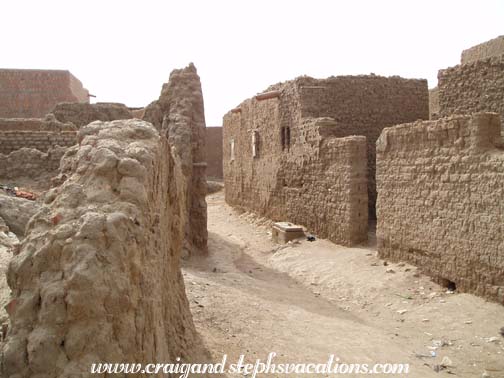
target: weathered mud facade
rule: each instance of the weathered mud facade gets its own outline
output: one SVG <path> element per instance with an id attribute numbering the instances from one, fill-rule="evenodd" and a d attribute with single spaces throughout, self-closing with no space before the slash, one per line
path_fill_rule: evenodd
<path id="1" fill-rule="evenodd" d="M 133 118 L 133 114 L 128 107 L 123 104 L 117 103 L 98 103 L 94 104 L 73 102 L 75 103 L 66 102 L 57 104 L 51 112 L 58 121 L 65 123 L 73 123 L 76 127 L 81 127 L 97 120 L 102 121 L 109 121 Z"/>
<path id="2" fill-rule="evenodd" d="M 194 64 L 180 70 L 175 70 L 171 73 L 169 82 L 163 85 L 162 91 L 158 100 L 152 103 L 145 109 L 144 120 L 150 122 L 168 138 L 175 164 L 175 169 L 183 178 L 177 186 L 179 196 L 186 205 L 186 209 L 180 209 L 180 218 L 189 217 L 186 223 L 186 235 L 184 249 L 184 255 L 195 254 L 206 254 L 208 234 L 207 229 L 206 183 L 205 140 L 205 128 L 204 105 L 200 79 Z"/>
<path id="3" fill-rule="evenodd" d="M 438 76 L 440 116 L 448 116 L 452 114 L 468 114 L 481 111 L 496 112 L 504 118 L 504 54 L 499 57 L 495 57 L 449 68 L 448 69 L 440 70 Z"/>
<path id="4" fill-rule="evenodd" d="M 469 114 L 477 112 L 495 112 L 501 114 L 502 132 L 504 136 L 504 36 L 492 40 L 464 51 L 461 60 L 462 64 L 439 71 L 438 76 L 439 98 L 439 114 L 441 118 L 455 114 Z"/>
<path id="5" fill-rule="evenodd" d="M 94 362 L 131 362 L 174 361 L 175 357 L 189 358 L 195 342 L 195 334 L 179 266 L 180 254 L 185 233 L 185 223 L 178 216 L 180 205 L 176 187 L 180 179 L 168 142 L 151 124 L 137 120 L 107 122 L 95 122 L 80 129 L 78 135 L 79 147 L 70 149 L 63 159 L 61 169 L 67 178 L 62 185 L 50 190 L 45 197 L 45 207 L 33 217 L 27 227 L 27 235 L 8 270 L 8 281 L 14 295 L 8 306 L 11 326 L 3 353 L 3 377 L 52 377 L 85 376 Z"/>
<path id="6" fill-rule="evenodd" d="M 45 152 L 57 146 L 64 147 L 68 147 L 77 143 L 75 131 L 24 131 L 0 131 L 0 154 L 8 154 L 21 148 L 30 148 Z"/>
<path id="7" fill-rule="evenodd" d="M 89 94 L 80 81 L 72 75 L 69 71 L 59 70 L 3 69 L 0 69 L 0 117 L 5 118 L 38 118 L 43 117 L 53 109 L 56 104 L 63 102 L 81 102 L 85 103 L 89 102 Z"/>
<path id="8" fill-rule="evenodd" d="M 206 174 L 209 179 L 216 179 L 220 180 L 223 179 L 223 136 L 222 127 L 206 127 L 205 132 L 206 132 L 205 149 L 205 159 L 207 166 Z"/>
<path id="9" fill-rule="evenodd" d="M 385 129 L 377 142 L 377 184 L 378 190 L 377 215 L 377 237 L 379 255 L 384 258 L 409 261 L 440 281 L 447 280 L 454 282 L 458 290 L 470 292 L 504 303 L 504 234 L 502 229 L 504 213 L 501 200 L 504 196 L 504 153 L 500 129 L 499 115 L 492 113 L 482 113 L 469 116 L 455 116 L 434 121 L 407 124 Z"/>
<path id="10" fill-rule="evenodd" d="M 66 124 L 58 122 L 53 117 L 49 116 L 44 119 L 0 119 L 0 182 L 22 178 L 43 179 L 50 185 L 50 178 L 57 174 L 60 160 L 67 148 L 77 143 L 76 129 L 73 124 Z"/>
<path id="11" fill-rule="evenodd" d="M 427 84 L 425 80 L 409 80 L 396 77 L 386 78 L 372 75 L 335 77 L 323 80 L 301 77 L 293 81 L 272 86 L 265 94 L 246 101 L 224 116 L 224 137 L 223 154 L 226 201 L 232 205 L 252 210 L 276 220 L 287 220 L 307 226 L 315 233 L 339 243 L 352 244 L 366 239 L 368 204 L 373 217 L 375 193 L 374 179 L 375 141 L 383 128 L 407 120 L 427 119 L 429 110 Z M 364 136 L 346 138 L 353 135 Z"/>
<path id="12" fill-rule="evenodd" d="M 463 51 L 461 55 L 461 64 L 466 64 L 475 62 L 480 60 L 484 60 L 488 58 L 504 55 L 504 36 L 501 36 L 477 45 Z"/>

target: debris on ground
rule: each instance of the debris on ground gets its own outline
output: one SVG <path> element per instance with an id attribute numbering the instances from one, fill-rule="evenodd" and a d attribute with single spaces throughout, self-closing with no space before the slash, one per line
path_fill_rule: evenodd
<path id="1" fill-rule="evenodd" d="M 8 195 L 26 199 L 31 200 L 36 200 L 37 196 L 36 194 L 30 191 L 21 189 L 15 186 L 11 186 L 3 184 L 0 184 L 0 189 L 4 190 Z"/>

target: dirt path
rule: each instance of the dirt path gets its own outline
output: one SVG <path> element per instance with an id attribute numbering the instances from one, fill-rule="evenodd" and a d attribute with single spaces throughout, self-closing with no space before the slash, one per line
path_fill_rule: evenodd
<path id="1" fill-rule="evenodd" d="M 410 377 L 437 377 L 442 376 L 481 377 L 485 370 L 490 377 L 504 377 L 504 339 L 497 333 L 504 324 L 504 308 L 468 294 L 450 294 L 406 264 L 386 264 L 377 258 L 374 247 L 346 248 L 321 240 L 278 247 L 270 241 L 269 228 L 249 215 L 236 212 L 224 203 L 222 192 L 207 197 L 209 220 L 209 257 L 190 261 L 184 268 L 186 287 L 197 328 L 217 361 L 226 353 L 232 362 L 242 353 L 250 363 L 258 358 L 264 361 L 269 352 L 277 352 L 276 362 L 306 362 L 325 363 L 331 353 L 337 356 L 345 363 L 410 363 Z M 445 356 L 453 366 L 434 372 Z"/>

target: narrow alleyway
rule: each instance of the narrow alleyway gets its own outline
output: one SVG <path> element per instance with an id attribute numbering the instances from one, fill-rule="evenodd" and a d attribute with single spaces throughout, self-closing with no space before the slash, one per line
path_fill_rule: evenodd
<path id="1" fill-rule="evenodd" d="M 183 267 L 186 289 L 197 328 L 217 361 L 226 353 L 230 361 L 236 362 L 240 354 L 246 354 L 246 361 L 265 360 L 269 352 L 277 352 L 275 362 L 306 363 L 325 363 L 331 353 L 347 363 L 410 363 L 410 373 L 406 376 L 423 378 L 444 376 L 479 377 L 486 371 L 493 377 L 504 377 L 504 339 L 497 333 L 504 324 L 504 308 L 471 295 L 447 292 L 409 265 L 387 263 L 377 258 L 375 247 L 344 248 L 323 240 L 305 241 L 284 246 L 273 244 L 270 239 L 268 222 L 237 212 L 224 203 L 223 192 L 208 196 L 209 257 L 190 260 Z"/>

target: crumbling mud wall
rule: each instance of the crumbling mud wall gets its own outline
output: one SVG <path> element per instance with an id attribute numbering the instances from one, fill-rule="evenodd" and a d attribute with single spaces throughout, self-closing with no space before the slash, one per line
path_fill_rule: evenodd
<path id="1" fill-rule="evenodd" d="M 186 224 L 186 234 L 184 250 L 184 257 L 191 254 L 207 254 L 207 234 L 206 178 L 205 145 L 205 128 L 204 105 L 200 79 L 192 62 L 188 67 L 180 70 L 174 70 L 170 75 L 169 82 L 164 84 L 159 99 L 151 104 L 145 109 L 144 120 L 150 122 L 168 138 L 176 170 L 183 179 L 177 185 L 179 196 L 186 205 L 185 209 L 180 209 L 180 216 L 183 220 L 188 217 Z"/>
<path id="2" fill-rule="evenodd" d="M 12 325 L 3 351 L 2 376 L 8 378 L 88 376 L 92 362 L 136 362 L 143 363 L 175 361 L 176 356 L 189 360 L 195 343 L 195 334 L 180 269 L 180 252 L 185 234 L 185 225 L 179 217 L 180 200 L 177 196 L 180 177 L 170 153 L 168 141 L 151 124 L 138 120 L 122 120 L 108 123 L 96 122 L 80 128 L 78 135 L 79 147 L 69 149 L 62 162 L 62 174 L 68 176 L 61 186 L 51 189 L 45 196 L 45 205 L 27 224 L 27 234 L 9 267 L 8 282 L 14 294 L 7 307 Z"/>
<path id="3" fill-rule="evenodd" d="M 497 57 L 493 57 L 445 69 L 439 71 L 438 76 L 440 116 L 445 117 L 454 114 L 469 114 L 477 112 L 496 112 L 501 115 L 502 127 L 502 132 L 504 136 L 504 54 Z"/>
<path id="4" fill-rule="evenodd" d="M 46 152 L 59 146 L 62 147 L 68 147 L 76 144 L 76 131 L 0 131 L 0 154 L 9 154 L 22 148 L 35 149 L 44 152 Z"/>
<path id="5" fill-rule="evenodd" d="M 123 104 L 117 103 L 98 103 L 94 104 L 73 102 L 73 103 L 58 103 L 51 112 L 58 121 L 65 123 L 71 123 L 78 127 L 81 127 L 97 120 L 104 121 L 110 121 L 134 118 L 130 109 Z"/>
<path id="6" fill-rule="evenodd" d="M 4 119 L 0 118 L 0 154 L 6 155 L 23 148 L 40 150 L 42 152 L 47 152 L 58 147 L 67 147 L 77 144 L 75 126 L 69 123 L 62 123 L 56 120 L 52 116 L 48 115 L 43 119 Z M 2 173 L 0 170 L 0 177 Z"/>
<path id="7" fill-rule="evenodd" d="M 47 115 L 43 118 L 0 118 L 0 131 L 76 131 L 75 125 L 68 123 L 63 123 L 58 121 L 51 115 Z"/>
<path id="8" fill-rule="evenodd" d="M 61 147 L 57 146 L 53 148 L 49 148 L 46 152 L 31 148 L 24 148 L 18 149 L 6 155 L 0 153 L 0 180 L 18 180 L 24 178 L 28 178 L 34 180 L 38 180 L 45 179 L 48 187 L 50 184 L 50 180 L 53 176 L 57 175 L 61 159 L 68 147 Z"/>
<path id="9" fill-rule="evenodd" d="M 477 45 L 463 51 L 461 55 L 461 64 L 466 64 L 475 62 L 479 60 L 484 60 L 488 58 L 504 55 L 504 36 L 499 36 L 499 37 Z"/>
<path id="10" fill-rule="evenodd" d="M 469 116 L 455 116 L 434 121 L 407 124 L 385 129 L 377 142 L 377 179 L 378 193 L 377 212 L 378 218 L 377 229 L 378 251 L 382 258 L 410 261 L 442 283 L 453 282 L 459 290 L 474 293 L 504 303 L 504 234 L 502 230 L 504 211 L 501 200 L 504 195 L 504 150 L 499 131 L 500 123 L 498 115 L 494 113 L 480 113 Z"/>
<path id="11" fill-rule="evenodd" d="M 223 139 L 222 127 L 206 127 L 205 132 L 205 160 L 207 164 L 206 176 L 210 179 L 216 179 L 220 180 L 223 179 Z"/>
<path id="12" fill-rule="evenodd" d="M 80 102 L 85 103 L 89 102 L 89 94 L 80 81 L 72 75 L 69 71 L 59 70 L 4 69 L 0 69 L 0 118 L 38 118 L 43 117 L 52 110 L 55 105 L 61 102 Z"/>

